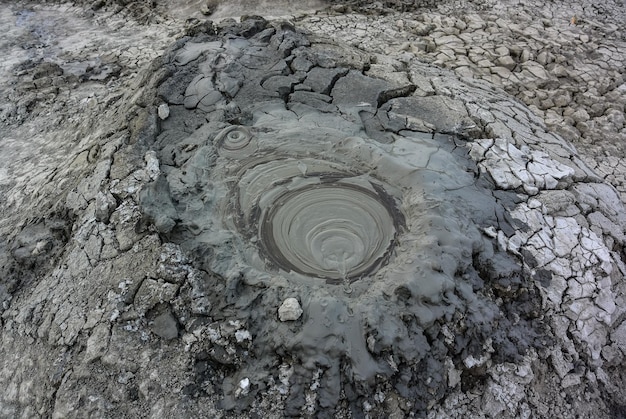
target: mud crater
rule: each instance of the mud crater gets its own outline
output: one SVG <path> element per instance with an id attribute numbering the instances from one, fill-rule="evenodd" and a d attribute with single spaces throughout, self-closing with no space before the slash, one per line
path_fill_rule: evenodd
<path id="1" fill-rule="evenodd" d="M 384 186 L 365 176 L 354 175 L 341 168 L 323 161 L 309 158 L 298 159 L 274 156 L 270 161 L 257 162 L 242 173 L 237 183 L 235 207 L 241 215 L 240 231 L 258 245 L 260 254 L 269 261 L 268 267 L 324 279 L 329 283 L 337 283 L 354 280 L 372 274 L 389 259 L 395 245 L 397 236 L 404 225 L 404 218 L 391 195 L 385 191 Z"/>
<path id="2" fill-rule="evenodd" d="M 268 383 L 282 380 L 273 371 L 292 368 L 284 408 L 286 414 L 297 415 L 310 407 L 329 414 L 348 392 L 353 413 L 362 412 L 363 399 L 390 384 L 419 411 L 449 392 L 447 370 L 458 368 L 463 382 L 476 382 L 487 360 L 517 359 L 529 346 L 542 346 L 543 326 L 533 314 L 539 302 L 531 280 L 517 259 L 501 252 L 485 229 L 507 227 L 506 191 L 497 191 L 489 177 L 479 172 L 454 127 L 471 123 L 463 104 L 447 96 L 417 97 L 417 88 L 363 75 L 368 60 L 358 50 L 324 49 L 287 25 L 270 26 L 256 17 L 216 34 L 205 34 L 177 43 L 163 59 L 168 78 L 155 91 L 155 105 L 168 104 L 170 113 L 161 122 L 155 145 L 161 164 L 161 176 L 141 193 L 142 211 L 165 240 L 178 243 L 206 275 L 201 291 L 191 290 L 192 307 L 203 297 L 206 307 L 192 308 L 198 317 L 207 316 L 212 320 L 238 318 L 252 334 L 250 364 L 242 357 L 234 373 L 231 365 L 223 384 L 223 408 L 244 410 Z M 294 321 L 279 321 L 276 310 L 286 298 L 296 297 L 304 314 Z M 427 66 L 414 62 L 413 78 L 429 79 Z M 508 284 L 507 304 L 495 302 L 500 282 Z M 379 97 L 392 97 L 379 106 Z"/>
<path id="3" fill-rule="evenodd" d="M 322 278 L 336 280 L 357 278 L 375 272 L 377 267 L 386 260 L 393 249 L 394 236 L 396 232 L 391 214 L 381 202 L 380 197 L 367 189 L 342 183 L 334 183 L 299 189 L 282 195 L 273 202 L 262 221 L 260 238 L 266 253 L 282 268 Z"/>

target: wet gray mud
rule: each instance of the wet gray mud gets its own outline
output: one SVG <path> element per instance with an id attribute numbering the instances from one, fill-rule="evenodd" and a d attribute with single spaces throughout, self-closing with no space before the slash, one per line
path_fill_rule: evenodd
<path id="1" fill-rule="evenodd" d="M 427 417 L 431 418 L 498 417 L 608 417 L 623 416 L 626 321 L 624 248 L 626 217 L 619 159 L 581 155 L 559 135 L 581 133 L 586 144 L 617 152 L 623 129 L 624 79 L 611 79 L 610 96 L 573 101 L 574 93 L 540 91 L 572 74 L 596 74 L 543 51 L 533 62 L 529 38 L 574 48 L 600 34 L 615 44 L 610 60 L 621 60 L 617 29 L 569 25 L 568 9 L 541 3 L 556 20 L 521 23 L 475 14 L 451 17 L 435 13 L 353 14 L 348 4 L 292 19 L 296 24 L 251 17 L 214 23 L 198 18 L 183 23 L 166 14 L 166 8 L 186 16 L 197 4 L 103 1 L 87 6 L 20 4 L 0 10 L 0 23 L 9 30 L 0 47 L 7 57 L 0 65 L 0 90 L 0 216 L 0 417 Z M 484 42 L 496 29 L 509 46 Z M 604 173 L 612 166 L 614 178 L 598 175 L 585 162 Z M 496 86 L 502 86 L 525 101 L 525 105 Z"/>
<path id="2" fill-rule="evenodd" d="M 481 377 L 487 358 L 499 362 L 520 360 L 531 346 L 540 350 L 551 341 L 543 325 L 533 257 L 513 256 L 498 249 L 496 229 L 511 234 L 524 226 L 510 216 L 516 193 L 499 190 L 489 175 L 478 168 L 466 143 L 485 134 L 452 91 L 445 88 L 447 75 L 417 62 L 400 63 L 410 69 L 411 79 L 387 80 L 367 75 L 372 59 L 359 50 L 337 46 L 304 34 L 289 25 L 270 25 L 261 18 L 250 18 L 239 25 L 181 40 L 163 59 L 163 80 L 155 89 L 154 105 L 170 111 L 146 146 L 156 149 L 161 175 L 141 193 L 141 209 L 165 241 L 178 244 L 203 274 L 203 285 L 191 291 L 191 313 L 185 325 L 207 318 L 218 320 L 236 319 L 245 324 L 253 339 L 223 383 L 223 408 L 245 410 L 270 383 L 280 382 L 280 365 L 291 365 L 284 414 L 300 416 L 308 406 L 321 415 L 331 415 L 341 399 L 347 400 L 354 415 L 362 415 L 365 399 L 390 386 L 411 403 L 413 412 L 423 412 L 448 393 L 448 367 L 457 368 L 462 386 L 470 388 Z M 287 297 L 299 300 L 302 316 L 281 322 L 276 312 Z M 460 83 L 450 89 L 466 89 Z M 428 94 L 418 87 L 429 86 Z"/>

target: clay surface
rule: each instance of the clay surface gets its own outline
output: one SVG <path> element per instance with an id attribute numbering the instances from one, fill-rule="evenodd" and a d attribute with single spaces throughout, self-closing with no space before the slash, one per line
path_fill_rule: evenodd
<path id="1" fill-rule="evenodd" d="M 408 2 L 256 3 L 243 13 L 238 2 L 164 3 L 101 1 L 82 5 L 11 3 L 0 12 L 3 27 L 0 108 L 0 319 L 0 416 L 9 417 L 434 417 L 599 417 L 624 416 L 625 294 L 623 256 L 626 223 L 621 140 L 624 136 L 624 4 L 550 3 L 516 5 L 491 2 Z"/>

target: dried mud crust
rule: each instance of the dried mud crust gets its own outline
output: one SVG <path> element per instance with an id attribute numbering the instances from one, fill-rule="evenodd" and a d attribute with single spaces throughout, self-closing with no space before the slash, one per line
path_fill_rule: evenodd
<path id="1" fill-rule="evenodd" d="M 366 50 L 390 54 L 408 53 L 440 67 L 447 68 L 464 78 L 481 79 L 500 87 L 523 102 L 553 130 L 575 146 L 585 162 L 624 196 L 623 144 L 625 139 L 624 110 L 626 95 L 624 68 L 624 19 L 626 7 L 620 0 L 600 4 L 591 2 L 539 2 L 529 1 L 514 3 L 488 1 L 483 8 L 480 2 L 442 2 L 431 8 L 414 10 L 403 13 L 376 14 L 338 13 L 305 17 L 298 23 L 315 33 L 335 33 L 350 44 Z"/>
<path id="2" fill-rule="evenodd" d="M 582 163 L 571 146 L 549 131 L 528 108 L 486 82 L 463 80 L 411 57 L 375 55 L 334 41 L 305 35 L 289 25 L 249 19 L 241 24 L 224 24 L 215 32 L 208 23 L 191 31 L 195 37 L 181 39 L 134 82 L 125 86 L 125 95 L 89 112 L 97 130 L 82 127 L 84 151 L 58 161 L 76 162 L 57 173 L 58 179 L 80 175 L 76 183 L 59 184 L 58 197 L 47 187 L 32 198 L 19 188 L 21 180 L 7 187 L 13 201 L 51 219 L 19 227 L 0 247 L 0 262 L 16 263 L 36 278 L 20 287 L 0 289 L 3 310 L 0 381 L 6 389 L 0 397 L 2 416 L 198 417 L 299 416 L 440 417 L 557 416 L 613 417 L 623 412 L 624 303 L 622 252 L 623 208 L 617 193 Z M 253 242 L 261 234 L 256 223 L 284 188 L 298 192 L 317 183 L 374 196 L 398 224 L 392 254 L 372 275 L 348 277 L 345 281 L 288 272 Z M 279 161 L 276 182 L 254 182 Z M 54 184 L 36 177 L 28 185 Z M 16 213 L 4 206 L 9 222 Z M 332 247 L 346 250 L 340 239 Z"/>

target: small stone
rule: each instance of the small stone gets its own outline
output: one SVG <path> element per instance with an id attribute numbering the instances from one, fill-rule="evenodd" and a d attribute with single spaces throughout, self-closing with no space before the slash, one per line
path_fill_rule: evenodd
<path id="1" fill-rule="evenodd" d="M 552 58 L 550 54 L 546 51 L 544 50 L 538 54 L 537 59 L 536 61 L 543 66 L 544 66 L 551 62 Z"/>
<path id="2" fill-rule="evenodd" d="M 109 344 L 110 336 L 110 329 L 108 324 L 102 323 L 96 326 L 91 333 L 87 341 L 84 361 L 88 363 L 100 358 L 106 353 Z"/>
<path id="3" fill-rule="evenodd" d="M 555 131 L 567 140 L 573 142 L 574 142 L 580 138 L 580 131 L 579 131 L 574 127 L 565 124 L 558 126 L 554 127 Z"/>
<path id="4" fill-rule="evenodd" d="M 524 62 L 523 68 L 527 70 L 535 77 L 541 80 L 546 80 L 550 78 L 549 73 L 537 62 L 529 59 Z"/>
<path id="5" fill-rule="evenodd" d="M 447 35 L 445 36 L 439 37 L 434 39 L 435 44 L 438 46 L 442 45 L 446 45 L 450 47 L 453 45 L 458 45 L 462 46 L 464 42 L 457 37 L 453 35 Z"/>
<path id="6" fill-rule="evenodd" d="M 168 104 L 164 103 L 160 105 L 159 105 L 157 110 L 159 118 L 162 120 L 168 119 L 170 112 Z"/>
<path id="7" fill-rule="evenodd" d="M 603 347 L 601 351 L 602 358 L 605 360 L 608 365 L 616 365 L 622 362 L 623 358 L 623 353 L 618 347 L 615 343 L 612 345 Z"/>
<path id="8" fill-rule="evenodd" d="M 513 70 L 516 66 L 516 62 L 515 61 L 512 57 L 507 55 L 508 56 L 502 56 L 497 59 L 496 62 L 498 66 L 503 67 L 509 70 Z"/>
<path id="9" fill-rule="evenodd" d="M 463 360 L 463 362 L 466 368 L 471 369 L 475 367 L 480 367 L 484 365 L 490 358 L 488 354 L 485 354 L 477 358 L 472 355 L 470 355 Z"/>
<path id="10" fill-rule="evenodd" d="M 505 67 L 501 67 L 497 66 L 499 67 L 492 67 L 490 70 L 492 74 L 495 74 L 504 79 L 508 79 L 511 75 L 511 71 Z"/>
<path id="11" fill-rule="evenodd" d="M 508 56 L 510 55 L 510 51 L 507 47 L 503 46 L 500 46 L 494 49 L 495 53 L 499 55 L 497 56 Z"/>
<path id="12" fill-rule="evenodd" d="M 179 284 L 172 284 L 162 281 L 158 281 L 147 277 L 141 284 L 134 298 L 134 306 L 136 311 L 141 315 L 143 315 L 158 304 L 162 302 L 170 302 L 174 297 L 179 288 Z"/>
<path id="13" fill-rule="evenodd" d="M 549 70 L 552 75 L 559 78 L 568 77 L 569 73 L 567 69 L 562 65 L 558 64 L 554 65 L 548 65 Z"/>
<path id="14" fill-rule="evenodd" d="M 486 26 L 486 22 L 477 14 L 469 14 L 465 16 L 465 20 L 466 22 L 468 27 L 472 29 L 481 29 Z"/>
<path id="15" fill-rule="evenodd" d="M 164 339 L 169 340 L 176 338 L 178 335 L 178 327 L 177 322 L 173 315 L 169 311 L 156 317 L 153 322 L 151 326 L 151 330 L 157 335 Z"/>
<path id="16" fill-rule="evenodd" d="M 552 353 L 550 355 L 550 361 L 554 369 L 560 378 L 562 379 L 574 368 L 573 363 L 568 360 L 566 360 L 564 354 L 560 348 L 552 349 Z"/>
<path id="17" fill-rule="evenodd" d="M 346 5 L 340 4 L 335 5 L 331 6 L 331 10 L 332 10 L 337 13 L 347 13 L 348 11 L 348 9 Z"/>
<path id="18" fill-rule="evenodd" d="M 146 163 L 146 170 L 151 180 L 155 180 L 160 173 L 159 162 L 156 152 L 151 150 L 145 154 L 144 159 Z"/>
<path id="19" fill-rule="evenodd" d="M 532 56 L 530 51 L 527 49 L 523 49 L 519 57 L 520 62 L 524 63 L 525 62 L 531 59 Z"/>
<path id="20" fill-rule="evenodd" d="M 590 128 L 589 124 L 585 122 L 577 122 L 575 126 L 581 133 L 582 134 L 589 132 Z"/>
<path id="21" fill-rule="evenodd" d="M 466 29 L 467 29 L 467 24 L 461 20 L 459 18 L 457 21 L 456 19 L 455 26 L 456 28 L 462 31 Z"/>
<path id="22" fill-rule="evenodd" d="M 617 109 L 609 109 L 606 113 L 607 119 L 615 128 L 617 130 L 621 130 L 625 124 L 626 120 L 626 119 L 623 112 Z"/>
<path id="23" fill-rule="evenodd" d="M 618 348 L 626 355 L 626 320 L 611 333 L 611 338 Z"/>
<path id="24" fill-rule="evenodd" d="M 451 389 L 452 388 L 456 387 L 461 381 L 461 371 L 455 368 L 454 363 L 449 359 L 447 360 L 446 361 L 446 367 L 448 371 L 448 385 Z"/>
<path id="25" fill-rule="evenodd" d="M 567 374 L 562 380 L 561 384 L 563 388 L 566 388 L 581 384 L 581 377 L 577 374 Z"/>
<path id="26" fill-rule="evenodd" d="M 252 338 L 250 332 L 246 330 L 237 330 L 235 333 L 235 338 L 238 343 L 240 343 L 244 341 L 245 340 L 247 340 L 251 341 Z"/>
<path id="27" fill-rule="evenodd" d="M 101 222 L 108 223 L 111 215 L 117 206 L 117 202 L 114 197 L 111 193 L 107 191 L 108 192 L 98 192 L 96 197 L 96 201 L 95 216 L 97 220 Z"/>
<path id="28" fill-rule="evenodd" d="M 244 396 L 248 394 L 250 389 L 250 382 L 249 378 L 244 378 L 239 382 L 238 387 L 236 391 L 236 395 L 239 396 Z"/>
<path id="29" fill-rule="evenodd" d="M 200 11 L 203 15 L 208 16 L 210 16 L 214 11 L 214 7 L 209 3 L 208 3 L 201 6 Z"/>
<path id="30" fill-rule="evenodd" d="M 589 120 L 590 118 L 589 114 L 583 109 L 579 109 L 570 116 L 577 122 L 585 122 Z"/>
<path id="31" fill-rule="evenodd" d="M 296 298 L 287 298 L 282 304 L 278 310 L 278 314 L 280 321 L 293 321 L 299 319 L 303 312 L 299 302 Z"/>
<path id="32" fill-rule="evenodd" d="M 560 92 L 553 97 L 552 96 L 552 100 L 555 106 L 564 108 L 565 107 L 569 106 L 571 104 L 572 100 L 571 96 L 569 92 L 563 91 L 564 92 Z"/>

